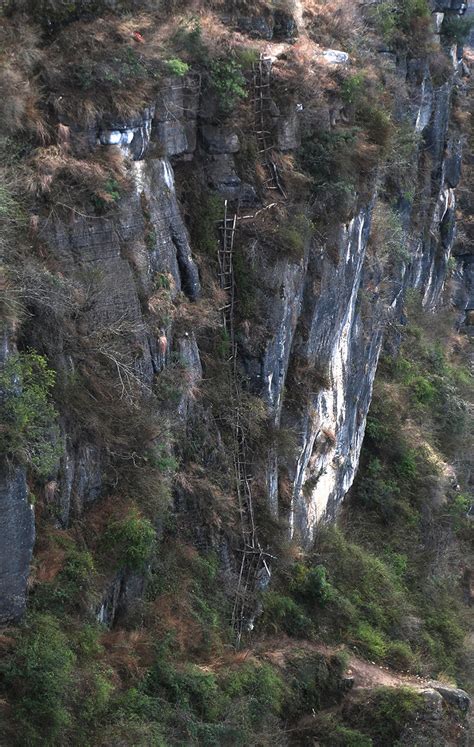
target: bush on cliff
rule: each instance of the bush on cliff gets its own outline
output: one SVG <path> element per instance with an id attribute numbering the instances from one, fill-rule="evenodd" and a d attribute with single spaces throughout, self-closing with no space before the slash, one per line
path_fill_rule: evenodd
<path id="1" fill-rule="evenodd" d="M 156 532 L 151 522 L 136 510 L 132 510 L 128 515 L 121 519 L 112 523 L 106 530 L 104 537 L 104 547 L 115 559 L 118 566 L 139 571 L 145 569 L 150 560 L 156 538 Z"/>
<path id="2" fill-rule="evenodd" d="M 51 744 L 55 744 L 58 736 L 70 723 L 71 718 L 68 707 L 72 696 L 73 672 L 76 658 L 69 644 L 66 634 L 62 631 L 58 620 L 47 614 L 30 616 L 18 636 L 13 658 L 3 662 L 1 667 L 7 690 L 14 703 L 14 714 L 21 736 L 17 744 L 45 744 L 48 739 Z"/>
<path id="3" fill-rule="evenodd" d="M 0 430 L 0 453 L 12 459 L 18 459 L 30 466 L 35 473 L 41 477 L 45 477 L 53 471 L 58 462 L 61 451 L 59 439 L 58 414 L 51 400 L 51 393 L 55 383 L 55 372 L 49 368 L 46 359 L 35 352 L 31 351 L 9 356 L 0 374 L 0 420 L 2 424 Z"/>
<path id="4" fill-rule="evenodd" d="M 404 728 L 415 719 L 417 713 L 423 706 L 423 699 L 420 694 L 408 688 L 396 688 L 382 687 L 375 690 L 368 695 L 357 699 L 345 709 L 344 714 L 345 719 L 351 727 L 358 729 L 371 737 L 374 747 L 384 747 L 396 744 Z"/>

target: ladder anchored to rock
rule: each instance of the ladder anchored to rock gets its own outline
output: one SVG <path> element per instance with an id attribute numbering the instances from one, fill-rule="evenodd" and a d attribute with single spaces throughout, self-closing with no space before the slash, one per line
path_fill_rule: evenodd
<path id="1" fill-rule="evenodd" d="M 233 462 L 240 522 L 240 530 L 242 541 L 240 566 L 232 613 L 231 623 L 236 635 L 236 645 L 239 646 L 242 634 L 245 630 L 250 629 L 255 607 L 255 596 L 259 583 L 264 575 L 270 578 L 270 570 L 258 539 L 255 519 L 249 454 L 241 418 L 240 390 L 236 379 L 236 365 L 237 349 L 235 341 L 234 322 L 235 286 L 233 264 L 234 241 L 237 222 L 237 213 L 230 217 L 227 199 L 224 204 L 224 215 L 220 227 L 220 242 L 218 251 L 219 285 L 227 296 L 225 305 L 221 308 L 223 327 L 228 335 L 231 348 L 230 361 L 233 367 L 229 369 L 230 389 L 234 410 L 233 435 L 234 444 L 233 455 Z"/>
<path id="2" fill-rule="evenodd" d="M 264 181 L 265 188 L 276 190 L 286 199 L 286 195 L 277 166 L 272 156 L 274 146 L 272 141 L 271 132 L 268 128 L 268 122 L 270 115 L 269 109 L 271 100 L 270 86 L 271 72 L 271 58 L 260 54 L 259 61 L 253 67 L 254 107 L 255 134 L 257 140 L 258 152 L 269 177 Z"/>
<path id="3" fill-rule="evenodd" d="M 220 310 L 222 314 L 223 322 L 223 326 L 229 337 L 231 345 L 232 357 L 234 357 L 234 326 L 233 322 L 235 293 L 234 283 L 233 260 L 234 241 L 237 221 L 237 213 L 229 218 L 227 199 L 224 204 L 224 217 L 220 226 L 221 237 L 218 254 L 219 278 L 221 289 L 227 294 L 226 303 Z"/>

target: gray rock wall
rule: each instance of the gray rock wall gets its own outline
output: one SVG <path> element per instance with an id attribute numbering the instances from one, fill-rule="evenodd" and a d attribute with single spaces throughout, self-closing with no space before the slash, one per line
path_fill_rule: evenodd
<path id="1" fill-rule="evenodd" d="M 28 498 L 25 467 L 8 463 L 0 454 L 0 624 L 16 621 L 22 616 L 26 608 L 27 584 L 35 536 L 34 510 Z M 8 334 L 4 333 L 1 338 L 0 347 L 0 370 L 10 355 L 16 353 Z M 0 398 L 12 395 L 0 390 Z"/>

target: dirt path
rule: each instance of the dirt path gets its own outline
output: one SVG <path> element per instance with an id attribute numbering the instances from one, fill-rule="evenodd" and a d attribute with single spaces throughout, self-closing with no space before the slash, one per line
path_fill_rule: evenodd
<path id="1" fill-rule="evenodd" d="M 383 686 L 390 687 L 400 687 L 405 686 L 420 690 L 430 687 L 432 683 L 428 680 L 418 676 L 396 672 L 390 669 L 365 660 L 349 652 L 348 666 L 346 670 L 346 676 L 354 679 L 353 690 Z M 277 638 L 264 640 L 256 647 L 255 652 L 260 657 L 266 659 L 275 665 L 283 668 L 286 662 L 293 654 L 303 651 L 320 653 L 326 656 L 330 656 L 338 652 L 345 651 L 344 647 L 333 647 L 323 644 Z"/>

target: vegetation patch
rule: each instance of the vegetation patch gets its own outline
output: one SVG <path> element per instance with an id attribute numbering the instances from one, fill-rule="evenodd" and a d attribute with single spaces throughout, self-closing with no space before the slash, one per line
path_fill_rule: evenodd
<path id="1" fill-rule="evenodd" d="M 118 565 L 135 571 L 144 570 L 150 561 L 156 538 L 156 532 L 150 521 L 139 514 L 138 510 L 133 510 L 123 519 L 113 522 L 106 530 L 104 536 L 104 548 L 114 556 Z"/>
<path id="2" fill-rule="evenodd" d="M 30 350 L 9 356 L 0 374 L 0 418 L 2 425 L 0 432 L 0 451 L 9 458 L 19 460 L 25 463 L 40 477 L 47 477 L 57 466 L 61 451 L 59 435 L 58 414 L 53 404 L 51 395 L 55 382 L 55 372 L 49 368 L 46 359 L 37 353 Z"/>

